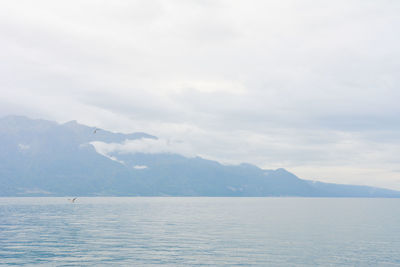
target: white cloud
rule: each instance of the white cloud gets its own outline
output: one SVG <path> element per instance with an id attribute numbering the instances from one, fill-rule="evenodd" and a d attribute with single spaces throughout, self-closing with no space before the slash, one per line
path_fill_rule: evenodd
<path id="1" fill-rule="evenodd" d="M 127 154 L 131 153 L 132 154 L 136 153 L 155 154 L 163 153 L 178 154 L 190 157 L 194 156 L 193 152 L 191 147 L 179 141 L 166 140 L 162 139 L 154 139 L 142 138 L 144 139 L 126 140 L 122 143 L 107 143 L 99 141 L 90 142 L 95 148 L 98 153 L 109 156 L 112 153 Z"/>
<path id="2" fill-rule="evenodd" d="M 103 149 L 99 148 L 101 149 L 98 148 L 94 145 L 95 148 L 97 153 L 98 153 L 107 158 L 111 160 L 119 163 L 125 165 L 125 162 L 118 159 L 117 157 L 110 155 L 109 151 L 106 150 L 108 149 Z"/>
<path id="3" fill-rule="evenodd" d="M 139 170 L 143 170 L 148 168 L 148 166 L 144 165 L 137 165 L 133 166 L 134 169 Z"/>
<path id="4" fill-rule="evenodd" d="M 397 174 L 388 172 L 398 167 L 400 160 L 395 152 L 399 147 L 400 122 L 399 85 L 400 38 L 393 31 L 400 27 L 399 3 L 395 1 L 295 1 L 291 0 L 271 1 L 149 1 L 97 1 L 91 0 L 62 2 L 45 0 L 31 1 L 17 1 L 5 0 L 0 5 L 0 77 L 2 84 L 0 91 L 0 115 L 18 114 L 64 121 L 73 120 L 111 130 L 124 132 L 143 131 L 159 136 L 163 140 L 146 143 L 96 144 L 97 148 L 125 151 L 143 151 L 199 155 L 229 163 L 248 162 L 264 167 L 285 167 L 299 171 L 304 178 L 311 176 L 328 180 L 333 167 L 337 182 L 358 182 L 354 175 L 346 175 L 347 168 L 363 169 L 362 175 L 368 183 L 381 183 L 373 169 L 382 170 L 387 180 L 382 185 L 399 188 Z M 168 140 L 182 140 L 183 144 L 166 144 Z"/>
<path id="5" fill-rule="evenodd" d="M 22 144 L 18 144 L 18 147 L 21 151 L 30 149 L 30 145 Z"/>

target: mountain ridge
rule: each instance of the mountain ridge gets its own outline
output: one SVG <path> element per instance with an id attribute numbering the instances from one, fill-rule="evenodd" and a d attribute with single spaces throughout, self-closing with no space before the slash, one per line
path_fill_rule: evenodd
<path id="1" fill-rule="evenodd" d="M 207 160 L 200 157 L 189 158 L 178 154 L 164 153 L 131 153 L 112 152 L 107 155 L 100 154 L 91 142 L 98 141 L 106 143 L 122 143 L 127 140 L 157 140 L 157 137 L 143 132 L 123 134 L 100 129 L 94 133 L 95 128 L 70 121 L 62 124 L 55 122 L 18 116 L 7 116 L 0 119 L 0 192 L 0 196 L 65 196 L 70 195 L 89 196 L 258 196 L 341 197 L 400 197 L 400 192 L 392 190 L 365 186 L 333 184 L 301 179 L 284 169 L 265 170 L 251 164 L 245 163 L 238 165 L 223 165 L 216 161 Z"/>

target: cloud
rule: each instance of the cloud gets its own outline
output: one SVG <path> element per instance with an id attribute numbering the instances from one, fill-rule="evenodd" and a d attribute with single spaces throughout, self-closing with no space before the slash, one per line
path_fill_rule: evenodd
<path id="1" fill-rule="evenodd" d="M 328 177 L 331 172 L 328 168 L 335 166 L 337 182 L 359 182 L 346 174 L 347 166 L 366 170 L 362 175 L 371 183 L 382 180 L 371 169 L 388 170 L 397 169 L 400 160 L 394 151 L 399 148 L 399 84 L 400 38 L 392 31 L 400 26 L 398 11 L 400 4 L 395 1 L 301 1 L 224 1 L 96 1 L 92 0 L 60 2 L 40 0 L 34 2 L 6 0 L 0 4 L 0 77 L 2 84 L 0 91 L 0 115 L 19 114 L 62 121 L 77 120 L 82 123 L 121 132 L 145 131 L 162 138 L 158 143 L 95 144 L 105 150 L 181 153 L 185 155 L 200 155 L 227 163 L 248 162 L 264 167 L 286 167 L 300 170 L 303 177 L 319 175 L 311 169 L 319 170 L 321 177 Z M 397 176 L 387 174 L 394 187 L 398 187 Z M 184 140 L 183 144 L 166 144 L 168 140 Z"/>
<path id="2" fill-rule="evenodd" d="M 143 170 L 148 168 L 148 166 L 144 165 L 137 165 L 133 166 L 134 169 L 139 170 Z"/>
<path id="3" fill-rule="evenodd" d="M 22 151 L 30 149 L 30 145 L 22 144 L 18 144 L 18 148 Z"/>
<path id="4" fill-rule="evenodd" d="M 93 144 L 92 144 L 95 148 L 96 152 L 107 158 L 111 160 L 119 163 L 123 165 L 125 165 L 125 162 L 112 155 L 110 155 L 110 151 L 106 149 L 104 149 L 100 144 L 100 148 L 97 147 Z"/>
<path id="5" fill-rule="evenodd" d="M 95 148 L 98 153 L 109 156 L 111 153 L 126 154 L 144 153 L 147 154 L 158 154 L 162 153 L 177 154 L 183 155 L 189 157 L 194 157 L 191 147 L 179 141 L 175 141 L 160 139 L 154 139 L 142 138 L 144 139 L 126 140 L 122 143 L 107 143 L 99 141 L 90 142 Z"/>

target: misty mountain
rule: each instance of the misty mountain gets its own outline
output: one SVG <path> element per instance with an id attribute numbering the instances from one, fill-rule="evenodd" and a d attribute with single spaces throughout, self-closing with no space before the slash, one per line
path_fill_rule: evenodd
<path id="1" fill-rule="evenodd" d="M 101 129 L 94 132 L 96 128 L 83 125 L 73 121 L 62 124 L 45 120 L 35 120 L 20 116 L 8 116 L 0 119 L 0 196 L 152 196 L 293 196 L 316 197 L 400 197 L 400 192 L 366 186 L 342 185 L 303 180 L 283 169 L 265 170 L 250 164 L 230 165 L 223 165 L 215 161 L 207 160 L 199 157 L 191 158 L 176 154 L 162 153 L 157 154 L 137 153 L 111 153 L 106 155 L 98 153 L 91 142 L 98 141 L 106 143 L 121 143 L 127 140 L 136 140 L 157 139 L 157 137 L 144 133 L 133 133 L 129 134 L 115 133 Z"/>

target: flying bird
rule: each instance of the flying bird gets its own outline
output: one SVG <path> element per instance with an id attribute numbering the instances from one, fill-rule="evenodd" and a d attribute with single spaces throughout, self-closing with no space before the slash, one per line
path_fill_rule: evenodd
<path id="1" fill-rule="evenodd" d="M 77 197 L 76 197 L 72 199 L 67 199 L 72 203 L 74 203 L 76 201 Z"/>

